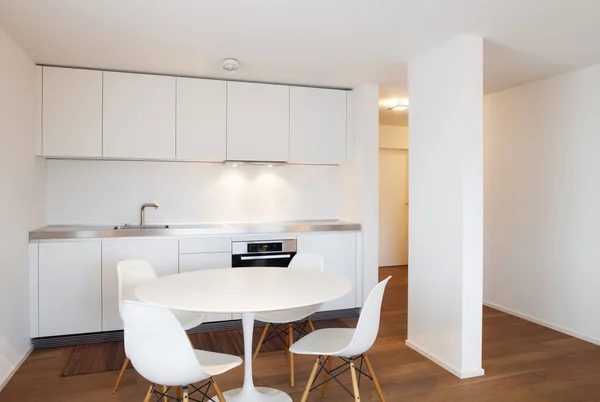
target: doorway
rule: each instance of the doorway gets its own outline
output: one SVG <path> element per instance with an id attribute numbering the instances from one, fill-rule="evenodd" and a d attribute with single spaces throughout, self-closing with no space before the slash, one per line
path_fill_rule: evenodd
<path id="1" fill-rule="evenodd" d="M 398 142 L 391 144 L 383 139 L 380 142 L 379 165 L 379 266 L 391 266 L 408 265 L 408 149 L 398 147 Z M 402 135 L 398 131 L 395 135 Z M 385 133 L 381 132 L 380 138 Z"/>

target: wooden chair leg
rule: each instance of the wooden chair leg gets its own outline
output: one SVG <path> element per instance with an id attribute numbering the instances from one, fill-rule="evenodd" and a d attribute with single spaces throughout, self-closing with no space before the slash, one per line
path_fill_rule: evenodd
<path id="1" fill-rule="evenodd" d="M 164 402 L 168 402 L 168 398 L 169 399 L 166 395 L 168 391 L 168 387 L 165 385 L 162 386 L 163 394 L 165 394 L 165 395 L 162 400 Z"/>
<path id="2" fill-rule="evenodd" d="M 324 382 L 321 392 L 321 399 L 323 400 L 325 399 L 329 382 Z M 329 356 L 328 358 L 327 356 L 326 366 L 327 370 L 331 371 L 332 367 L 333 356 Z M 324 381 L 326 381 L 329 379 L 329 375 L 325 370 L 324 375 Z"/>
<path id="3" fill-rule="evenodd" d="M 183 395 L 182 402 L 189 402 L 188 390 L 188 386 L 183 386 Z"/>
<path id="4" fill-rule="evenodd" d="M 291 344 L 289 344 L 289 324 L 287 323 L 282 325 L 285 325 L 283 326 L 288 328 L 286 336 L 284 336 L 285 346 L 284 351 L 286 358 L 289 356 L 289 346 L 290 348 Z"/>
<path id="5" fill-rule="evenodd" d="M 294 377 L 294 357 L 293 353 L 289 352 L 290 372 L 290 377 L 291 385 L 293 388 L 295 384 Z M 288 349 L 290 348 L 293 343 L 293 325 L 292 323 L 288 323 Z"/>
<path id="6" fill-rule="evenodd" d="M 183 387 L 181 386 L 177 386 L 176 389 L 176 396 L 178 400 L 181 400 L 183 397 Z"/>
<path id="7" fill-rule="evenodd" d="M 215 379 L 211 377 L 210 381 L 211 381 L 213 386 L 215 390 L 215 392 L 219 401 L 220 402 L 226 402 L 226 401 L 222 393 L 220 388 L 217 383 Z"/>
<path id="8" fill-rule="evenodd" d="M 307 399 L 311 388 L 313 383 L 314 383 L 318 368 L 319 369 L 321 356 L 318 356 L 311 373 L 309 378 L 304 392 L 302 397 L 301 402 L 306 402 Z"/>
<path id="9" fill-rule="evenodd" d="M 268 322 L 265 326 L 260 338 L 256 349 L 253 356 L 253 362 L 254 362 L 258 355 L 268 332 L 270 325 Z"/>
<path id="10" fill-rule="evenodd" d="M 310 327 L 312 332 L 315 332 L 316 330 L 311 319 L 309 318 L 311 317 L 307 317 L 307 322 L 309 326 Z"/>
<path id="11" fill-rule="evenodd" d="M 115 386 L 113 390 L 113 394 L 115 394 L 117 391 L 124 375 L 128 367 L 130 361 L 129 358 L 126 357 L 118 376 Z"/>
<path id="12" fill-rule="evenodd" d="M 363 356 L 369 374 L 372 378 L 374 386 L 379 397 L 381 402 L 385 402 L 385 398 L 382 391 L 379 383 L 372 366 L 370 361 L 366 353 L 364 353 Z"/>
<path id="13" fill-rule="evenodd" d="M 152 384 L 149 389 L 145 397 L 144 402 L 150 402 L 154 389 L 154 384 Z"/>
<path id="14" fill-rule="evenodd" d="M 352 380 L 353 387 L 354 397 L 355 402 L 361 401 L 360 400 L 360 396 L 357 378 L 356 369 L 353 360 L 350 360 L 350 368 Z"/>

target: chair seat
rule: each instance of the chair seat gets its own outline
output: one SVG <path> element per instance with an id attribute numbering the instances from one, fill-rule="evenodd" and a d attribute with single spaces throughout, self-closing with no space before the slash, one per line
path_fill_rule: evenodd
<path id="1" fill-rule="evenodd" d="M 328 329 L 321 329 L 314 332 L 310 333 L 297 341 L 289 348 L 290 352 L 295 354 L 312 355 L 343 356 L 342 352 L 350 345 L 355 332 L 355 328 L 332 328 Z"/>
<path id="2" fill-rule="evenodd" d="M 194 352 L 197 359 L 202 367 L 203 371 L 212 376 L 216 376 L 242 364 L 242 360 L 240 357 L 231 355 L 194 349 Z"/>
<path id="3" fill-rule="evenodd" d="M 256 320 L 267 323 L 278 324 L 290 323 L 304 319 L 316 312 L 320 308 L 320 304 L 315 306 L 310 306 L 299 308 L 294 309 L 270 312 L 258 314 L 256 316 Z"/>
<path id="4" fill-rule="evenodd" d="M 206 315 L 201 313 L 193 312 L 178 310 L 171 310 L 171 311 L 175 317 L 180 323 L 184 330 L 188 330 L 196 327 L 206 320 Z"/>

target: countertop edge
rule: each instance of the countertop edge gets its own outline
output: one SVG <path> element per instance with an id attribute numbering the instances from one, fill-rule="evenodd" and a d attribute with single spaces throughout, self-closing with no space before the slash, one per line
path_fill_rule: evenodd
<path id="1" fill-rule="evenodd" d="M 71 230 L 60 229 L 54 230 L 47 227 L 29 232 L 29 242 L 48 240 L 93 239 L 127 238 L 134 237 L 176 237 L 222 235 L 253 235 L 285 233 L 325 232 L 346 231 L 361 231 L 361 224 L 348 222 L 330 222 L 318 224 L 305 224 L 299 223 L 254 225 L 250 226 L 240 225 L 241 226 L 229 225 L 225 227 L 177 227 L 165 229 L 138 229 L 116 230 L 104 228 L 93 229 L 88 227 L 79 230 L 75 227 Z"/>

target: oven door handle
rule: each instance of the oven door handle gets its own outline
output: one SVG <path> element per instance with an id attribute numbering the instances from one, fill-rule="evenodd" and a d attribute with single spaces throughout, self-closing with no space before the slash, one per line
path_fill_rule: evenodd
<path id="1" fill-rule="evenodd" d="M 255 260 L 272 259 L 291 258 L 291 254 L 281 254 L 277 255 L 272 255 L 252 256 L 241 256 L 241 260 L 244 261 Z"/>

